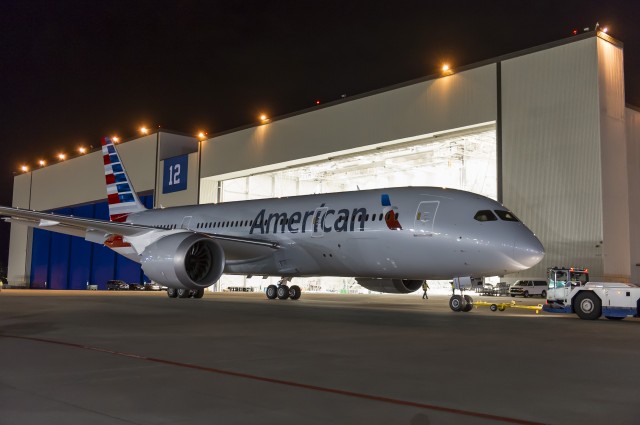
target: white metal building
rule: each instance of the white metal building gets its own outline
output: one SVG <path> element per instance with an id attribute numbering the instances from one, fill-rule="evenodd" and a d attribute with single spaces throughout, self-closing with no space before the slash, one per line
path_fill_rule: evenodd
<path id="1" fill-rule="evenodd" d="M 458 69 L 449 75 L 432 76 L 338 101 L 221 134 L 199 143 L 196 139 L 163 131 L 122 144 L 120 150 L 136 191 L 152 195 L 155 207 L 396 186 L 444 186 L 477 192 L 503 202 L 538 235 L 547 250 L 545 260 L 525 275 L 543 277 L 547 267 L 557 265 L 589 266 L 593 279 L 640 281 L 640 237 L 640 110 L 624 104 L 623 45 L 606 34 L 592 32 Z M 105 199 L 101 152 L 94 153 L 15 177 L 13 206 L 41 210 L 58 210 L 101 202 Z M 8 280 L 13 284 L 30 284 L 43 278 L 44 254 L 33 254 L 38 247 L 32 231 L 12 226 Z M 95 271 L 109 266 L 94 261 L 77 281 L 103 279 L 107 274 Z M 181 188 L 168 188 L 165 181 L 178 163 L 186 179 Z M 57 276 L 53 249 L 49 249 L 45 275 L 52 279 Z M 223 277 L 223 285 L 247 285 L 245 277 Z M 321 280 L 307 280 L 306 287 L 316 290 Z M 74 269 L 67 258 L 67 281 Z M 59 284 L 49 287 L 64 287 L 64 278 L 57 277 Z M 343 281 L 340 289 L 350 289 L 351 282 Z"/>

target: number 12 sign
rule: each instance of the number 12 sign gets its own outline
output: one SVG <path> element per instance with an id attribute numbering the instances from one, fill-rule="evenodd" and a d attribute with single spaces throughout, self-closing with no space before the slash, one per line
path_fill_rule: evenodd
<path id="1" fill-rule="evenodd" d="M 184 155 L 171 158 L 164 160 L 163 189 L 163 193 L 170 193 L 187 189 L 188 163 L 188 155 Z"/>

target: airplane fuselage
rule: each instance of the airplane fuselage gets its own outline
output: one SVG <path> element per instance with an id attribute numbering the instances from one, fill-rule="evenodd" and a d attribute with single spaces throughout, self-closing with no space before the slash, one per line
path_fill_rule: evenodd
<path id="1" fill-rule="evenodd" d="M 506 220 L 498 216 L 494 211 L 509 212 L 501 204 L 483 196 L 458 190 L 428 187 L 384 189 L 233 202 L 151 210 L 129 215 L 127 222 L 167 229 L 185 229 L 202 234 L 234 236 L 275 242 L 280 247 L 265 255 L 263 251 L 249 259 L 245 252 L 235 258 L 232 250 L 226 250 L 225 273 L 286 276 L 332 276 L 419 279 L 449 279 L 455 276 L 481 276 L 500 275 L 529 268 L 539 262 L 544 254 L 542 245 L 530 230 L 509 213 Z M 495 213 L 492 220 L 478 220 L 478 212 L 489 211 Z"/>

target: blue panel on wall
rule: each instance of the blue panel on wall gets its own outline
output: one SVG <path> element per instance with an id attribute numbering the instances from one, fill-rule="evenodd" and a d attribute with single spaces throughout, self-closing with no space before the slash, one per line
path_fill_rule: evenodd
<path id="1" fill-rule="evenodd" d="M 141 278 L 140 271 L 141 269 L 140 264 L 133 261 L 121 255 L 116 255 L 116 278 L 124 281 L 128 283 L 142 283 L 140 279 Z"/>
<path id="2" fill-rule="evenodd" d="M 92 243 L 86 241 L 78 237 L 71 237 L 70 257 L 69 266 L 69 278 L 68 289 L 85 289 L 88 282 L 92 284 L 90 277 L 91 267 L 91 263 Z"/>
<path id="3" fill-rule="evenodd" d="M 44 284 L 48 281 L 49 255 L 50 249 L 50 242 L 51 232 L 39 229 L 33 229 L 32 251 L 31 274 L 31 287 L 44 288 Z"/>
<path id="4" fill-rule="evenodd" d="M 94 215 L 95 205 L 91 204 L 90 205 L 86 205 L 72 208 L 72 214 L 77 217 L 90 218 L 94 218 Z"/>
<path id="5" fill-rule="evenodd" d="M 31 272 L 31 279 L 32 287 L 43 287 L 46 281 L 48 288 L 61 289 L 86 289 L 87 282 L 98 285 L 99 289 L 106 289 L 106 281 L 113 279 L 120 279 L 133 283 L 143 283 L 143 274 L 139 264 L 117 254 L 113 251 L 101 245 L 87 242 L 84 238 L 59 234 L 34 228 L 33 235 Z M 54 213 L 109 220 L 108 205 L 106 201 L 100 203 L 56 210 Z M 153 194 L 140 197 L 141 202 L 148 208 L 153 208 Z"/>
<path id="6" fill-rule="evenodd" d="M 50 265 L 49 270 L 49 289 L 67 289 L 70 249 L 70 236 L 57 233 L 52 233 L 51 238 Z"/>

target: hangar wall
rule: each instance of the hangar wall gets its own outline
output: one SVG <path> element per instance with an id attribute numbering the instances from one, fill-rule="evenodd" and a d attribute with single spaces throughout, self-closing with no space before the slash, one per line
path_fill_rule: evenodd
<path id="1" fill-rule="evenodd" d="M 546 249 L 545 259 L 533 269 L 520 273 L 529 276 L 545 276 L 545 268 L 552 266 L 588 266 L 595 275 L 603 275 L 602 258 L 595 247 L 602 239 L 602 188 L 601 184 L 597 57 L 595 37 L 585 40 L 502 61 L 503 148 L 503 185 L 504 203 L 510 208 L 538 235 Z"/>
<path id="2" fill-rule="evenodd" d="M 629 191 L 629 226 L 630 230 L 629 235 L 631 242 L 630 260 L 631 262 L 631 282 L 640 283 L 640 109 L 630 107 L 625 108 L 625 116 L 627 143 L 627 165 L 629 173 L 628 185 Z"/>
<path id="3" fill-rule="evenodd" d="M 315 160 L 327 159 L 328 155 L 340 155 L 364 149 L 374 149 L 376 145 L 413 137 L 494 121 L 496 117 L 496 88 L 495 63 L 458 73 L 447 77 L 423 81 L 342 102 L 274 121 L 268 124 L 216 136 L 202 143 L 202 162 L 201 177 L 233 178 Z"/>

